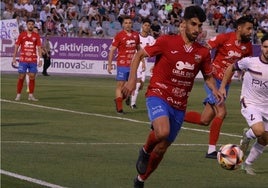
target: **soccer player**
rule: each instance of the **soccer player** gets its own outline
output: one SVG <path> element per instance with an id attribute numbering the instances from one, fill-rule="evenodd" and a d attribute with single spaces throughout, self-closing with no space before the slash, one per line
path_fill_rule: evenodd
<path id="1" fill-rule="evenodd" d="M 137 50 L 139 50 L 140 46 L 140 42 L 139 35 L 138 33 L 132 30 L 132 24 L 133 26 L 132 19 L 128 16 L 124 16 L 122 24 L 123 30 L 118 33 L 117 33 L 112 42 L 112 43 L 108 57 L 108 66 L 107 70 L 109 74 L 112 74 L 112 60 L 116 49 L 118 50 L 117 61 L 117 73 L 116 80 L 115 99 L 114 99 L 116 106 L 116 110 L 118 114 L 124 114 L 123 109 L 123 97 L 121 92 L 122 88 L 128 79 L 129 75 L 131 61 L 133 57 Z"/>
<path id="2" fill-rule="evenodd" d="M 244 57 L 248 56 L 252 56 L 252 46 L 250 42 L 253 30 L 253 23 L 251 18 L 246 16 L 239 18 L 236 22 L 236 30 L 235 32 L 220 34 L 214 38 L 210 39 L 207 43 L 207 48 L 216 50 L 214 59 L 213 60 L 213 75 L 216 80 L 217 87 L 219 87 L 225 71 L 229 65 L 234 63 Z M 217 102 L 215 101 L 210 89 L 205 85 L 207 96 L 203 103 L 205 106 L 203 112 L 201 113 L 193 111 L 188 111 L 185 116 L 185 121 L 191 123 L 208 126 L 211 122 L 209 137 L 209 141 L 208 150 L 205 156 L 207 158 L 216 159 L 217 157 L 216 145 L 218 140 L 221 128 L 223 121 L 226 116 L 227 112 L 225 103 L 217 104 Z M 231 80 L 231 78 L 226 86 L 228 94 L 229 87 Z"/>
<path id="3" fill-rule="evenodd" d="M 147 58 L 145 58 L 141 60 L 141 61 L 137 71 L 137 81 L 136 88 L 132 96 L 131 95 L 130 108 L 135 109 L 137 108 L 136 103 L 137 97 L 139 93 L 139 91 L 143 88 L 146 76 L 145 73 L 146 68 Z M 155 40 L 154 37 L 150 35 L 151 26 L 151 22 L 150 19 L 144 19 L 143 22 L 141 29 L 141 31 L 139 35 L 140 39 L 140 47 L 143 48 L 148 45 L 152 45 Z"/>
<path id="4" fill-rule="evenodd" d="M 21 92 L 23 87 L 23 83 L 27 72 L 28 70 L 29 80 L 29 93 L 28 100 L 33 101 L 39 101 L 33 95 L 35 87 L 35 79 L 37 71 L 37 66 L 41 67 L 42 63 L 41 58 L 37 59 L 37 49 L 39 57 L 42 57 L 41 50 L 41 42 L 39 34 L 33 31 L 35 22 L 31 19 L 30 19 L 26 21 L 27 25 L 27 30 L 21 33 L 20 34 L 15 44 L 15 47 L 12 64 L 16 66 L 16 55 L 20 46 L 20 51 L 19 64 L 18 71 L 19 75 L 17 85 L 17 95 L 15 99 L 18 102 L 21 98 Z"/>
<path id="5" fill-rule="evenodd" d="M 251 175 L 255 175 L 254 168 L 253 170 L 252 165 L 257 158 L 263 153 L 265 147 L 268 143 L 268 77 L 268 36 L 267 34 L 262 37 L 261 42 L 261 55 L 258 57 L 250 57 L 244 58 L 234 64 L 229 66 L 225 72 L 224 76 L 222 80 L 221 86 L 219 91 L 223 93 L 224 96 L 226 96 L 226 92 L 225 87 L 228 83 L 228 81 L 232 76 L 234 71 L 245 71 L 243 78 L 242 88 L 240 97 L 241 101 L 241 112 L 247 122 L 250 129 L 244 129 L 244 133 L 241 142 L 241 148 L 245 155 L 251 139 L 256 139 L 256 141 L 253 145 L 248 156 L 242 166 L 246 173 Z"/>
<path id="6" fill-rule="evenodd" d="M 148 57 L 156 56 L 155 66 L 154 64 L 153 72 L 146 94 L 146 104 L 152 129 L 149 134 L 146 142 L 140 150 L 136 166 L 138 174 L 134 181 L 134 188 L 143 188 L 144 182 L 157 167 L 161 161 L 168 148 L 175 139 L 182 125 L 189 95 L 192 89 L 195 78 L 198 72 L 201 71 L 207 84 L 212 90 L 216 98 L 221 102 L 222 98 L 216 87 L 215 81 L 212 75 L 212 69 L 209 49 L 200 45 L 199 43 L 195 42 L 201 30 L 203 23 L 206 19 L 204 11 L 198 6 L 190 6 L 185 9 L 183 23 L 186 29 L 179 35 L 163 35 L 158 38 L 153 45 L 146 46 L 135 54 L 131 66 L 129 80 L 123 88 L 122 92 L 124 96 L 130 96 L 135 89 L 136 85 L 136 74 L 139 63 L 144 57 Z"/>

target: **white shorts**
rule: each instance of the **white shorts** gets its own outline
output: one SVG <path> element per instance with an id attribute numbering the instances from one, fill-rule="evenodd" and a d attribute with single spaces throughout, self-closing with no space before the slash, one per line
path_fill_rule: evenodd
<path id="1" fill-rule="evenodd" d="M 144 83 L 145 79 L 145 71 L 142 70 L 142 68 L 141 64 L 142 64 L 141 62 L 137 70 L 137 78 L 142 80 Z"/>
<path id="2" fill-rule="evenodd" d="M 241 113 L 244 117 L 250 127 L 256 123 L 261 122 L 263 122 L 264 123 L 265 131 L 268 131 L 268 111 L 261 110 L 252 106 L 247 106 L 246 108 L 242 106 L 241 111 Z"/>

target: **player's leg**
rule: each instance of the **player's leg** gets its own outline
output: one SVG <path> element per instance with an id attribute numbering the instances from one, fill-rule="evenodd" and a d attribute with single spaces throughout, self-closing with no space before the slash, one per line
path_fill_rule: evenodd
<path id="1" fill-rule="evenodd" d="M 19 62 L 18 70 L 19 76 L 18 74 L 17 89 L 17 94 L 15 100 L 18 101 L 21 99 L 21 94 L 23 86 L 23 84 L 24 82 L 27 69 L 27 63 Z"/>
<path id="2" fill-rule="evenodd" d="M 244 129 L 242 138 L 240 142 L 240 147 L 241 149 L 244 153 L 245 156 L 249 145 L 250 140 L 259 137 L 264 133 L 266 124 L 266 121 L 263 121 L 263 113 L 264 113 L 252 106 L 246 106 L 242 104 L 241 112 L 248 124 L 250 128 L 248 129 Z"/>
<path id="3" fill-rule="evenodd" d="M 29 91 L 28 100 L 33 101 L 37 101 L 39 100 L 35 98 L 33 94 L 35 89 L 35 83 L 36 73 L 38 72 L 37 68 L 37 64 L 35 63 L 29 63 L 29 74 L 28 72 L 29 78 Z"/>
<path id="4" fill-rule="evenodd" d="M 125 81 L 117 81 L 116 83 L 115 96 L 115 100 L 114 100 L 116 105 L 116 109 L 118 113 L 123 113 L 123 97 L 121 92 L 122 88 L 124 85 Z"/>
<path id="5" fill-rule="evenodd" d="M 202 113 L 201 113 L 194 111 L 190 111 L 186 112 L 184 121 L 190 123 L 191 123 L 208 126 L 214 117 L 215 117 L 215 113 L 214 104 L 217 102 L 210 88 L 205 84 L 204 86 L 207 96 L 204 100 L 203 103 L 205 106 Z"/>
<path id="6" fill-rule="evenodd" d="M 211 123 L 209 135 L 209 142 L 208 151 L 206 154 L 206 158 L 216 159 L 217 157 L 216 145 L 219 138 L 221 127 L 223 123 L 223 121 L 225 117 L 227 112 L 226 111 L 226 107 L 225 103 L 222 103 L 218 105 L 214 105 L 216 114 Z"/>
<path id="7" fill-rule="evenodd" d="M 254 169 L 252 167 L 253 164 L 259 157 L 263 152 L 268 143 L 268 128 L 267 131 L 264 132 L 261 137 L 258 137 L 256 142 L 253 145 L 248 156 L 242 166 L 242 168 L 247 174 L 254 175 L 256 174 Z"/>
<path id="8" fill-rule="evenodd" d="M 129 73 L 130 68 L 128 67 L 117 67 L 116 83 L 115 96 L 114 103 L 115 101 L 116 106 L 116 110 L 118 114 L 124 114 L 123 109 L 123 99 L 124 99 L 121 91 L 124 85 L 128 79 Z"/>
<path id="9" fill-rule="evenodd" d="M 136 84 L 136 88 L 132 96 L 131 95 L 131 99 L 130 108 L 135 109 L 137 108 L 136 103 L 139 92 L 141 85 L 141 79 L 138 79 Z"/>
<path id="10" fill-rule="evenodd" d="M 151 148 L 151 150 L 147 165 L 146 170 L 144 174 L 139 173 L 139 175 L 135 178 L 135 182 L 139 184 L 147 179 L 150 175 L 150 174 L 156 170 L 168 148 L 175 139 L 181 127 L 183 120 L 184 116 L 184 112 L 177 110 L 173 110 L 175 114 L 171 115 L 167 112 L 169 112 L 171 107 L 166 104 L 162 103 L 157 103 L 157 101 L 152 102 L 147 100 L 147 106 L 149 113 L 149 118 L 156 118 L 152 121 L 153 123 L 153 129 L 155 133 L 154 137 L 155 141 L 150 143 L 145 144 L 144 148 Z M 153 145 L 155 147 L 149 147 L 145 145 Z M 153 98 L 147 98 L 150 99 L 154 100 L 154 96 Z"/>
<path id="11" fill-rule="evenodd" d="M 29 79 L 30 81 L 29 76 L 27 72 L 25 78 L 27 89 L 26 87 L 26 92 L 29 93 Z"/>

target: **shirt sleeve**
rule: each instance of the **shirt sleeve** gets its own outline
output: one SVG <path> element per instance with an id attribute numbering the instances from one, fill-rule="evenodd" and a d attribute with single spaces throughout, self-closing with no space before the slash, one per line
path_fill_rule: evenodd
<path id="1" fill-rule="evenodd" d="M 145 52 L 147 53 L 149 57 L 155 56 L 160 54 L 163 53 L 164 50 L 163 49 L 164 46 L 166 46 L 165 41 L 167 41 L 164 36 L 160 36 L 162 37 L 157 38 L 155 42 L 156 43 L 151 44 L 153 45 L 148 45 L 144 47 Z"/>

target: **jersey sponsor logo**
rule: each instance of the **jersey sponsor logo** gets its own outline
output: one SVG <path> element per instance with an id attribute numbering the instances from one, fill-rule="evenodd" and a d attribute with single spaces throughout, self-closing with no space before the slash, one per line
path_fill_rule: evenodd
<path id="1" fill-rule="evenodd" d="M 175 54 L 179 52 L 175 50 L 170 52 L 172 53 L 170 54 Z"/>
<path id="2" fill-rule="evenodd" d="M 228 51 L 227 55 L 228 53 L 228 57 L 226 58 L 239 57 L 239 59 L 242 55 L 242 54 L 232 50 Z"/>
<path id="3" fill-rule="evenodd" d="M 167 97 L 166 100 L 171 103 L 175 105 L 176 106 L 181 106 L 182 104 L 182 102 L 174 99 L 171 97 Z"/>
<path id="4" fill-rule="evenodd" d="M 159 105 L 155 107 L 152 107 L 152 114 L 155 115 L 158 113 L 164 112 L 165 111 L 161 108 L 163 107 Z"/>
<path id="5" fill-rule="evenodd" d="M 268 89 L 268 81 L 264 81 L 255 79 L 252 79 L 252 86 L 259 86 L 259 87 L 264 89 Z"/>
<path id="6" fill-rule="evenodd" d="M 178 61 L 176 64 L 176 68 L 179 70 L 187 69 L 190 70 L 194 70 L 194 64 L 191 65 L 190 63 L 186 62 L 185 63 L 181 61 Z"/>

